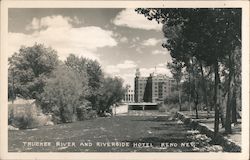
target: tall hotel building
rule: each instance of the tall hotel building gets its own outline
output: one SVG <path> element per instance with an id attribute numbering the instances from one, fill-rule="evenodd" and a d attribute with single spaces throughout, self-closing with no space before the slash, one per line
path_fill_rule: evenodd
<path id="1" fill-rule="evenodd" d="M 162 74 L 157 74 L 153 73 L 148 77 L 141 77 L 139 69 L 137 69 L 136 72 L 134 94 L 134 98 L 135 102 L 151 102 L 155 103 L 159 102 L 163 102 L 165 98 L 169 95 L 170 95 L 173 90 L 173 86 L 175 82 L 174 79 Z"/>

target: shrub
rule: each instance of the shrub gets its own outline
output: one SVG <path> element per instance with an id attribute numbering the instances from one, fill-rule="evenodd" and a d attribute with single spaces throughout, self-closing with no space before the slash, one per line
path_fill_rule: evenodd
<path id="1" fill-rule="evenodd" d="M 165 112 L 166 110 L 166 108 L 164 107 L 159 107 L 159 112 Z"/>
<path id="2" fill-rule="evenodd" d="M 65 109 L 61 111 L 61 118 L 63 123 L 70 123 L 75 121 L 75 119 L 76 119 L 74 114 L 73 114 L 72 110 L 68 108 L 63 108 Z"/>
<path id="3" fill-rule="evenodd" d="M 91 103 L 89 101 L 85 101 L 84 104 L 76 108 L 77 118 L 77 119 L 81 121 L 82 120 L 87 119 L 85 118 L 89 115 L 87 115 L 90 109 L 91 111 L 92 108 Z"/>
<path id="4" fill-rule="evenodd" d="M 53 105 L 52 107 L 51 105 L 51 113 L 49 113 L 52 117 L 52 122 L 55 124 L 66 123 L 70 123 L 76 121 L 76 116 L 73 114 L 72 107 L 67 106 L 65 107 L 58 107 L 57 105 Z"/>
<path id="5" fill-rule="evenodd" d="M 52 117 L 52 122 L 56 124 L 62 123 L 61 117 L 60 114 L 59 107 L 58 107 L 55 105 L 54 104 L 51 108 L 51 113 L 50 113 Z"/>
<path id="6" fill-rule="evenodd" d="M 46 113 L 52 113 L 53 115 L 53 121 L 56 123 L 66 123 L 75 121 L 77 115 L 76 110 L 80 105 L 81 104 L 80 99 L 86 86 L 83 86 L 80 75 L 76 74 L 73 70 L 65 65 L 61 64 L 53 71 L 51 76 L 46 82 L 42 96 L 43 97 L 42 102 L 43 111 Z"/>
<path id="7" fill-rule="evenodd" d="M 167 108 L 167 111 L 172 114 L 175 114 L 179 109 L 178 105 L 176 104 L 169 104 Z"/>
<path id="8" fill-rule="evenodd" d="M 158 103 L 158 108 L 159 112 L 166 112 L 166 105 L 162 103 L 160 103 L 159 105 Z"/>
<path id="9" fill-rule="evenodd" d="M 162 104 L 159 109 L 159 111 L 162 110 L 160 111 L 165 112 L 174 113 L 178 111 L 178 104 L 174 104 L 172 103 L 170 104 Z"/>
<path id="10" fill-rule="evenodd" d="M 191 110 L 195 109 L 194 108 L 194 104 L 192 103 L 190 103 L 186 101 L 186 103 L 185 101 L 182 105 L 182 111 L 189 111 L 191 107 Z"/>
<path id="11" fill-rule="evenodd" d="M 14 118 L 14 113 L 13 108 L 11 109 L 9 109 L 8 120 L 8 125 L 12 125 Z"/>
<path id="12" fill-rule="evenodd" d="M 177 97 L 179 97 L 179 93 L 176 91 L 174 91 L 174 92 L 169 95 L 169 96 L 165 98 L 164 103 L 171 104 L 177 104 L 179 102 L 179 98 Z"/>
<path id="13" fill-rule="evenodd" d="M 36 116 L 33 115 L 32 112 L 28 111 L 16 117 L 14 117 L 13 121 L 13 125 L 18 128 L 21 129 L 27 129 L 34 128 L 40 125 L 39 124 L 39 123 Z"/>
<path id="14" fill-rule="evenodd" d="M 50 122 L 50 120 L 49 116 L 43 115 L 45 114 L 40 113 L 38 117 L 38 115 L 33 113 L 32 110 L 26 109 L 28 110 L 24 110 L 26 111 L 18 114 L 20 115 L 13 116 L 11 124 L 10 122 L 9 124 L 20 129 L 28 129 L 35 128 L 37 127 L 46 125 L 49 120 Z"/>
<path id="15" fill-rule="evenodd" d="M 96 118 L 97 116 L 97 112 L 94 110 L 90 110 L 88 114 L 88 119 Z"/>
<path id="16" fill-rule="evenodd" d="M 81 107 L 77 108 L 77 117 L 79 121 L 80 119 L 80 121 L 89 119 L 96 118 L 97 116 L 97 112 L 94 110 L 92 110 L 92 107 L 88 106 L 79 106 Z"/>

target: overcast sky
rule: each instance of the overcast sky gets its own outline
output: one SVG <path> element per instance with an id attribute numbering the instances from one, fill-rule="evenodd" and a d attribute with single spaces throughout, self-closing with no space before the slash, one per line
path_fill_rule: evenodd
<path id="1" fill-rule="evenodd" d="M 164 39 L 162 31 L 161 32 L 162 25 L 154 21 L 149 21 L 142 15 L 137 14 L 133 9 L 89 9 L 9 9 L 9 18 L 8 49 L 9 56 L 18 51 L 21 45 L 32 46 L 35 42 L 42 43 L 46 46 L 50 46 L 58 52 L 58 55 L 61 60 L 65 60 L 67 56 L 71 53 L 88 58 L 95 59 L 100 62 L 106 74 L 122 77 L 125 81 L 125 84 L 129 84 L 133 86 L 134 77 L 136 68 L 140 68 L 141 73 L 143 76 L 147 76 L 155 70 L 155 65 L 157 73 L 162 73 L 170 76 L 170 72 L 166 68 L 166 63 L 170 61 L 170 53 L 160 45 Z"/>

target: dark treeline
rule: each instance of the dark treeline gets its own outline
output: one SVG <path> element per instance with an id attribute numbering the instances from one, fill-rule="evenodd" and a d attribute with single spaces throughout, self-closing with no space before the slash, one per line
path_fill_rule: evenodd
<path id="1" fill-rule="evenodd" d="M 76 120 L 81 120 L 86 119 L 97 114 L 101 116 L 106 112 L 110 112 L 111 106 L 117 104 L 122 100 L 125 90 L 123 87 L 123 80 L 119 78 L 105 76 L 101 67 L 97 61 L 81 57 L 78 57 L 73 54 L 70 54 L 65 61 L 60 61 L 58 58 L 57 52 L 51 48 L 48 48 L 41 44 L 36 44 L 30 47 L 21 47 L 19 51 L 9 58 L 8 78 L 8 99 L 14 101 L 16 97 L 27 99 L 35 99 L 37 103 L 45 114 L 51 114 L 53 117 L 53 121 L 57 123 L 72 122 Z"/>
<path id="2" fill-rule="evenodd" d="M 232 133 L 231 124 L 237 122 L 237 113 L 241 108 L 241 13 L 241 9 L 236 8 L 232 9 L 222 8 L 224 9 L 214 8 L 208 9 L 206 8 L 202 9 L 198 8 L 188 9 L 164 8 L 160 9 L 150 8 L 139 8 L 135 10 L 140 14 L 144 14 L 148 20 L 155 20 L 159 23 L 163 23 L 163 33 L 166 39 L 162 46 L 171 52 L 172 62 L 167 66 L 171 71 L 177 83 L 177 91 L 174 96 L 167 98 L 167 102 L 174 102 L 179 106 L 179 110 L 185 110 L 183 104 L 187 102 L 192 103 L 196 112 L 196 117 L 199 118 L 198 112 L 201 108 L 207 110 L 208 116 L 212 110 L 215 112 L 214 126 L 215 132 L 215 139 L 219 130 L 219 123 L 221 118 L 222 127 L 225 127 L 226 133 Z"/>

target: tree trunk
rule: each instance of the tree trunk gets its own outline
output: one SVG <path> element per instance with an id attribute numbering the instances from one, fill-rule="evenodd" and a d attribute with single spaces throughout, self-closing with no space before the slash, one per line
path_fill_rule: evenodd
<path id="1" fill-rule="evenodd" d="M 220 102 L 219 109 L 220 116 L 222 127 L 223 129 L 225 126 L 224 114 L 223 109 L 221 105 L 221 104 Z"/>
<path id="2" fill-rule="evenodd" d="M 234 82 L 234 73 L 235 75 L 234 66 L 234 53 L 233 51 L 231 55 L 229 55 L 229 72 L 228 89 L 228 93 L 227 104 L 226 113 L 226 117 L 225 132 L 228 133 L 232 133 L 231 125 L 232 119 L 232 113 L 233 99 L 234 85 L 235 87 Z"/>
<path id="3" fill-rule="evenodd" d="M 189 84 L 188 82 L 189 86 L 189 91 L 188 100 L 190 108 L 190 113 L 192 110 L 192 108 L 190 102 L 191 104 L 191 78 L 190 69 L 188 72 L 188 76 Z"/>
<path id="4" fill-rule="evenodd" d="M 198 92 L 197 77 L 196 76 L 198 75 L 193 73 L 194 83 L 194 89 L 193 87 L 194 91 L 194 101 L 195 107 L 196 119 L 198 119 L 198 99 L 199 95 L 198 97 Z"/>
<path id="5" fill-rule="evenodd" d="M 182 110 L 181 103 L 181 92 L 179 82 L 177 82 L 178 95 L 179 107 L 180 112 Z"/>
<path id="6" fill-rule="evenodd" d="M 215 114 L 214 118 L 215 116 L 214 123 L 214 140 L 216 141 L 218 135 L 219 129 L 219 106 L 217 97 L 218 89 L 219 79 L 218 66 L 218 62 L 216 61 L 214 65 L 214 75 L 215 73 L 214 80 L 215 80 L 214 83 L 214 106 Z"/>
<path id="7" fill-rule="evenodd" d="M 210 109 L 209 105 L 208 104 L 207 92 L 206 88 L 206 84 L 205 80 L 204 75 L 202 64 L 200 61 L 199 65 L 200 63 L 200 67 L 202 78 L 202 85 L 204 96 L 204 101 L 206 106 L 207 112 L 207 117 L 209 117 Z"/>
<path id="8" fill-rule="evenodd" d="M 200 118 L 199 117 L 198 114 L 198 97 L 199 99 L 198 93 L 195 87 L 195 102 L 194 100 L 195 105 L 196 119 Z"/>
<path id="9" fill-rule="evenodd" d="M 231 126 L 231 122 L 232 108 L 231 109 L 232 105 L 232 97 L 233 99 L 232 94 L 232 88 L 231 83 L 232 83 L 231 81 L 233 80 L 229 80 L 229 86 L 230 86 L 229 88 L 227 101 L 226 114 L 225 130 L 226 133 L 232 133 Z"/>
<path id="10" fill-rule="evenodd" d="M 237 114 L 236 99 L 237 95 L 236 94 L 236 87 L 234 87 L 233 95 L 232 104 L 232 123 L 237 123 Z"/>

